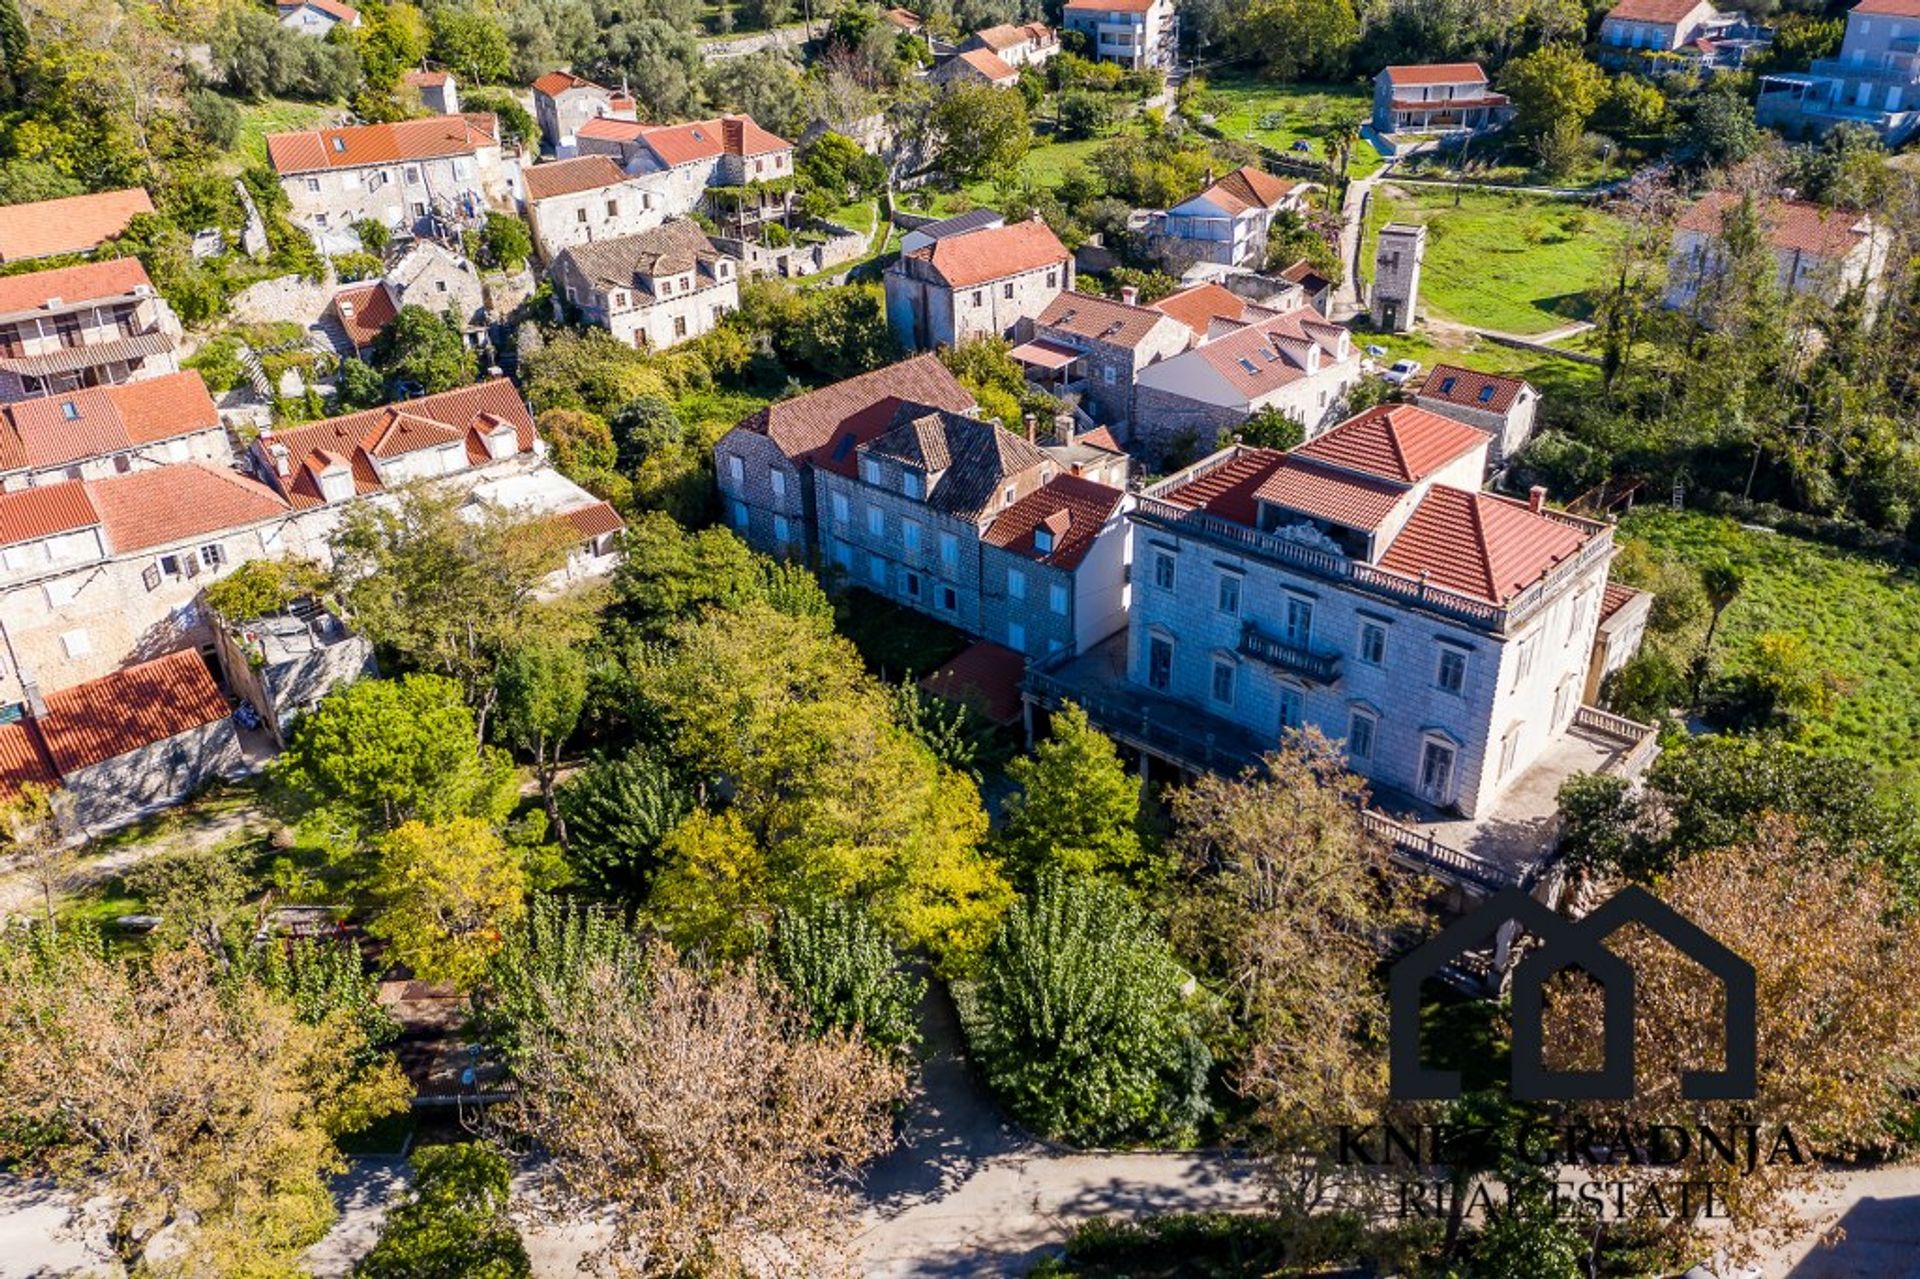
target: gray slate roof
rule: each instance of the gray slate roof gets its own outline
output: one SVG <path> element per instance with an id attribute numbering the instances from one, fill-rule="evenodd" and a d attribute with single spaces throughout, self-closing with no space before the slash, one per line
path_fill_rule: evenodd
<path id="1" fill-rule="evenodd" d="M 698 268 L 703 277 L 713 278 L 713 266 L 723 255 L 691 219 L 674 219 L 643 233 L 570 247 L 562 252 L 559 261 L 571 264 L 566 268 L 598 289 L 631 288 L 646 292 L 641 282 L 643 278 L 675 274 Z"/>
<path id="2" fill-rule="evenodd" d="M 1022 437 L 989 422 L 908 403 L 897 412 L 892 427 L 865 446 L 865 452 L 938 476 L 924 499 L 930 507 L 963 519 L 976 519 L 998 495 L 1006 479 L 1047 461 L 1040 449 Z"/>

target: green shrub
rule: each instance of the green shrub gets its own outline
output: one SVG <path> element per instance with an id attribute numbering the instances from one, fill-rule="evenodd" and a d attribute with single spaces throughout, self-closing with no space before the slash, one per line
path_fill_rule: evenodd
<path id="1" fill-rule="evenodd" d="M 886 1048 L 905 1049 L 918 1040 L 916 1009 L 926 984 L 904 971 L 882 928 L 862 906 L 842 901 L 828 900 L 804 909 L 782 909 L 778 914 L 771 949 L 772 969 L 809 1014 L 812 1033 L 859 1030 L 867 1040 Z"/>

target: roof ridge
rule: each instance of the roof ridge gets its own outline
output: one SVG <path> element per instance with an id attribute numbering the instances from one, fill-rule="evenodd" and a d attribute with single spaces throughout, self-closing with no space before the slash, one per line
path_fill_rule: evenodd
<path id="1" fill-rule="evenodd" d="M 1494 574 L 1492 545 L 1486 528 L 1484 512 L 1479 501 L 1479 493 L 1462 490 L 1452 490 L 1462 493 L 1467 499 L 1471 526 L 1478 545 L 1480 570 L 1487 586 L 1487 598 L 1496 599 L 1502 598 Z"/>

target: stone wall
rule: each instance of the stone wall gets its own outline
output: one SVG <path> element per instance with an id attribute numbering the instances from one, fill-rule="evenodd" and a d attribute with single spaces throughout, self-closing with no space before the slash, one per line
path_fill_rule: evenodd
<path id="1" fill-rule="evenodd" d="M 153 808 L 176 802 L 215 777 L 240 775 L 246 767 L 231 718 L 222 719 L 67 775 L 64 782 L 72 798 L 71 821 L 82 828 L 92 829 L 119 824 Z"/>

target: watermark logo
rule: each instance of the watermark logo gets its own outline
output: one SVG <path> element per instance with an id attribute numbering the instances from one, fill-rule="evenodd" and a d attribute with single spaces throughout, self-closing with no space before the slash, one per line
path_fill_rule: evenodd
<path id="1" fill-rule="evenodd" d="M 1459 1072 L 1428 1068 L 1421 1054 L 1421 988 L 1464 952 L 1483 944 L 1512 923 L 1546 943 L 1523 959 L 1513 971 L 1511 1087 L 1514 1098 L 1525 1101 L 1629 1100 L 1634 1094 L 1634 975 L 1630 965 L 1605 947 L 1604 940 L 1626 924 L 1640 924 L 1704 968 L 1724 988 L 1724 1068 L 1684 1072 L 1680 1088 L 1686 1100 L 1749 1101 L 1756 1095 L 1756 977 L 1750 964 L 1644 888 L 1630 885 L 1579 921 L 1564 920 L 1519 888 L 1503 890 L 1395 963 L 1390 975 L 1390 1095 L 1399 1100 L 1451 1100 L 1461 1096 Z M 1544 986 L 1555 973 L 1576 967 L 1601 984 L 1604 994 L 1603 1065 L 1591 1071 L 1549 1069 L 1544 1060 Z"/>

